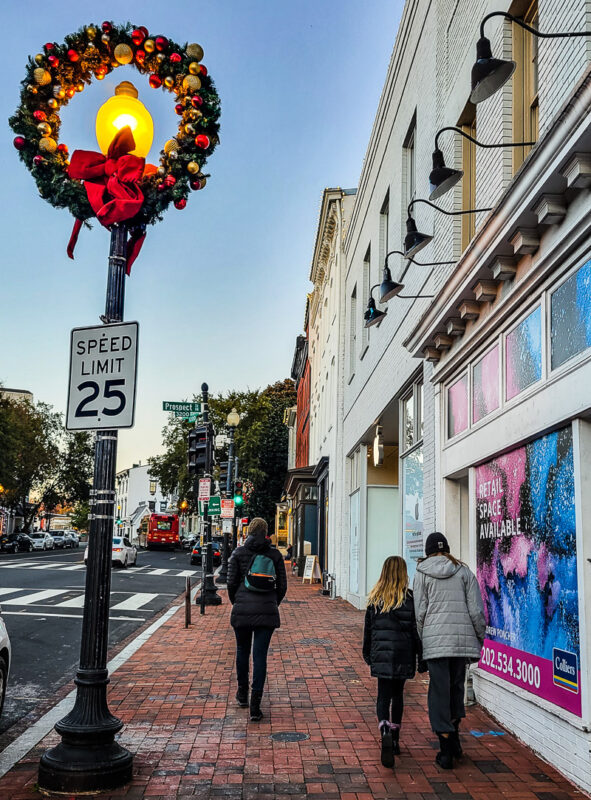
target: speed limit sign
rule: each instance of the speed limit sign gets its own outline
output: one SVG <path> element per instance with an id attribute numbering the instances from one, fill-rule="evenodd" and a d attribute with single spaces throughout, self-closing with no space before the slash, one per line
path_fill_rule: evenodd
<path id="1" fill-rule="evenodd" d="M 66 426 L 67 430 L 91 430 L 125 428 L 132 427 L 134 423 L 138 336 L 139 326 L 138 322 L 129 322 L 74 329 L 71 334 L 70 368 Z"/>

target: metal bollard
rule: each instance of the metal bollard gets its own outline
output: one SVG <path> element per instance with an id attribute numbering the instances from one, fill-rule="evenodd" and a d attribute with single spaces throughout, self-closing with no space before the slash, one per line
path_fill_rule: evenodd
<path id="1" fill-rule="evenodd" d="M 185 596 L 185 628 L 188 628 L 191 623 L 191 581 L 189 577 L 186 577 Z"/>

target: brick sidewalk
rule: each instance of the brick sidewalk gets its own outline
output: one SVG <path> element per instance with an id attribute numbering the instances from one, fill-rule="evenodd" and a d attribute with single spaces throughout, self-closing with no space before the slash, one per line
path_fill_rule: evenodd
<path id="1" fill-rule="evenodd" d="M 380 766 L 375 709 L 375 683 L 361 657 L 363 615 L 341 600 L 332 601 L 320 595 L 317 587 L 303 586 L 292 578 L 282 610 L 282 627 L 274 636 L 271 647 L 268 682 L 263 702 L 265 718 L 261 723 L 249 723 L 247 710 L 235 706 L 234 639 L 228 620 L 230 608 L 224 591 L 224 604 L 201 617 L 194 613 L 192 628 L 184 631 L 182 610 L 176 614 L 114 675 L 110 690 L 110 709 L 126 723 L 119 740 L 135 754 L 134 782 L 119 791 L 100 795 L 105 800 L 118 798 L 160 800 L 189 797 L 258 800 L 372 800 L 493 800 L 504 797 L 514 800 L 564 800 L 586 796 L 506 732 L 478 707 L 470 708 L 464 728 L 464 757 L 459 768 L 445 773 L 434 764 L 436 745 L 426 717 L 426 682 L 420 678 L 406 685 L 406 706 L 401 737 L 402 754 L 394 772 Z M 40 800 L 35 786 L 39 756 L 59 739 L 53 732 L 0 781 L 0 800 Z M 281 732 L 301 732 L 310 737 L 302 742 L 273 742 L 269 735 Z"/>

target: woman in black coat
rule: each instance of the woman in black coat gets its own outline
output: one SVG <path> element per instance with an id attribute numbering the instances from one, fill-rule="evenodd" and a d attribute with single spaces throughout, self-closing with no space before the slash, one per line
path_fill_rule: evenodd
<path id="1" fill-rule="evenodd" d="M 235 549 L 228 563 L 227 587 L 229 599 L 233 605 L 230 621 L 236 635 L 236 664 L 238 688 L 236 699 L 241 707 L 249 706 L 248 691 L 250 654 L 252 648 L 253 660 L 253 674 L 250 704 L 250 719 L 258 722 L 263 716 L 260 706 L 266 675 L 268 650 L 273 631 L 280 626 L 279 606 L 286 593 L 287 583 L 284 561 L 280 552 L 272 546 L 267 536 L 268 526 L 262 518 L 254 518 L 249 526 L 249 535 L 244 545 Z M 248 587 L 247 575 L 257 554 L 268 558 L 272 561 L 275 573 L 275 588 L 269 591 L 257 591 Z"/>
<path id="2" fill-rule="evenodd" d="M 376 707 L 382 746 L 381 760 L 384 766 L 394 767 L 394 755 L 400 754 L 399 737 L 403 712 L 403 695 L 405 680 L 415 676 L 417 659 L 421 659 L 421 646 L 417 631 L 412 594 L 408 587 L 408 575 L 405 560 L 398 556 L 390 556 L 384 563 L 379 580 L 369 595 L 365 619 L 363 647 L 363 657 L 371 669 L 371 675 L 378 679 L 378 693 Z"/>

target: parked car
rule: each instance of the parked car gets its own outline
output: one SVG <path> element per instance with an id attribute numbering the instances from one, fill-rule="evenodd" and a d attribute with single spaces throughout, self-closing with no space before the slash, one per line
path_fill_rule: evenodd
<path id="1" fill-rule="evenodd" d="M 54 538 L 49 533 L 39 532 L 35 532 L 33 533 L 27 534 L 32 543 L 35 550 L 51 550 L 55 548 Z"/>
<path id="2" fill-rule="evenodd" d="M 181 539 L 182 549 L 192 549 L 198 539 L 197 535 L 193 534 L 189 534 Z"/>
<path id="3" fill-rule="evenodd" d="M 4 703 L 7 683 L 11 662 L 11 646 L 9 637 L 2 616 L 0 607 L 0 714 L 1 716 Z"/>
<path id="4" fill-rule="evenodd" d="M 70 546 L 71 539 L 66 538 L 66 530 L 56 530 L 51 534 L 54 540 L 55 548 L 59 549 L 63 549 Z"/>
<path id="5" fill-rule="evenodd" d="M 21 533 L 11 533 L 1 537 L 0 542 L 0 550 L 3 552 L 10 552 L 15 553 L 20 551 L 23 552 L 32 552 L 34 548 L 33 544 L 27 534 Z"/>
<path id="6" fill-rule="evenodd" d="M 78 548 L 80 543 L 80 538 L 77 532 L 73 530 L 68 530 L 64 533 L 71 539 L 71 548 Z"/>
<path id="7" fill-rule="evenodd" d="M 213 555 L 213 565 L 216 566 L 220 565 L 222 556 L 222 548 L 223 540 L 216 538 L 212 539 Z M 193 547 L 191 554 L 191 565 L 202 565 L 202 546 L 198 540 Z"/>
<path id="8" fill-rule="evenodd" d="M 125 568 L 130 565 L 135 566 L 137 562 L 137 548 L 130 541 L 127 537 L 114 537 L 112 541 L 112 565 L 117 564 Z M 84 563 L 88 565 L 88 558 L 89 548 L 87 544 L 84 555 Z"/>

